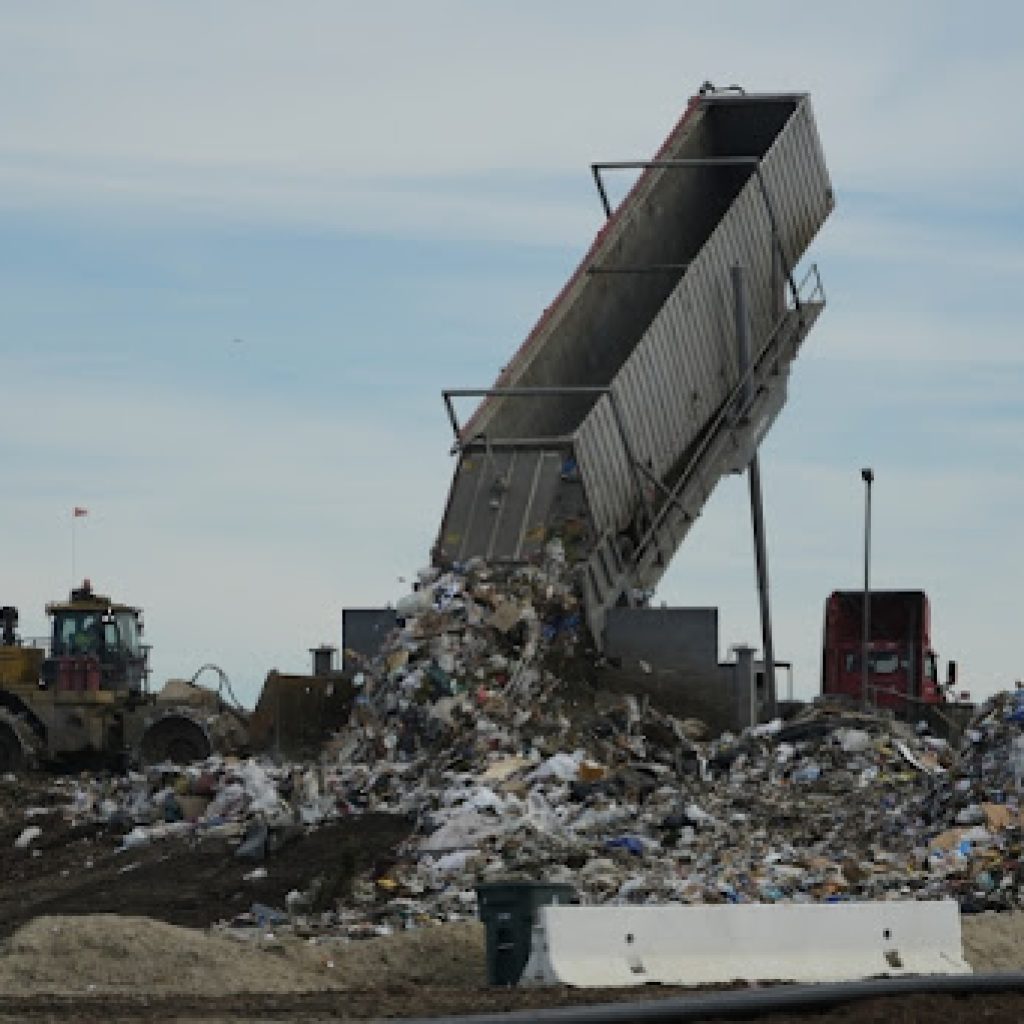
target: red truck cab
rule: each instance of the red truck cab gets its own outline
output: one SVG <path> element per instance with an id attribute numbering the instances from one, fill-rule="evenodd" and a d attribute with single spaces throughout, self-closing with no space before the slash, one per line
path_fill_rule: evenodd
<path id="1" fill-rule="evenodd" d="M 937 659 L 931 646 L 929 601 L 923 591 L 871 591 L 868 669 L 869 702 L 904 714 L 922 706 L 946 703 L 945 691 L 939 682 Z M 864 700 L 862 666 L 863 614 L 863 591 L 835 591 L 827 598 L 825 609 L 822 677 L 822 694 L 846 696 L 857 702 Z"/>

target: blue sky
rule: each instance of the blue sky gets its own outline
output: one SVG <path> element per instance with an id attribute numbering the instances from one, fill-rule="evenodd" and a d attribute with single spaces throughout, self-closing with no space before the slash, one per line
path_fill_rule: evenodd
<path id="1" fill-rule="evenodd" d="M 19 605 L 26 634 L 44 631 L 42 605 L 69 586 L 71 507 L 91 509 L 78 524 L 78 569 L 102 588 L 145 606 L 156 677 L 189 675 L 206 660 L 221 664 L 250 701 L 269 668 L 304 670 L 310 645 L 339 641 L 341 608 L 393 601 L 428 555 L 453 468 L 440 388 L 489 384 L 585 251 L 601 220 L 588 162 L 650 156 L 702 80 L 766 91 L 811 91 L 838 204 L 814 248 L 830 300 L 792 375 L 790 401 L 762 451 L 778 654 L 795 661 L 797 693 L 816 689 L 822 609 L 827 592 L 861 582 L 862 464 L 875 467 L 874 572 L 878 586 L 926 588 L 932 596 L 937 651 L 960 662 L 962 682 L 981 696 L 1024 674 L 1014 650 L 1024 569 L 1024 361 L 1020 339 L 1024 208 L 1019 172 L 1024 144 L 1013 106 L 1024 82 L 1020 51 L 1024 18 L 1013 4 L 902 3 L 837 5 L 734 3 L 718 12 L 698 3 L 438 3 L 101 2 L 0 5 L 0 311 L 1 601 Z M 722 484 L 664 581 L 659 600 L 721 607 L 722 647 L 759 636 L 745 483 L 737 477 Z"/>

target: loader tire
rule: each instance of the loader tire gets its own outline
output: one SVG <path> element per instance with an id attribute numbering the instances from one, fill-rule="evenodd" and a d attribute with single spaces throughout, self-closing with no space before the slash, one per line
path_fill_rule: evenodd
<path id="1" fill-rule="evenodd" d="M 20 740 L 12 728 L 7 724 L 0 722 L 0 773 L 15 773 L 25 768 L 25 755 Z"/>
<path id="2" fill-rule="evenodd" d="M 167 717 L 154 724 L 143 736 L 140 748 L 140 753 L 143 764 L 156 764 L 166 762 L 182 765 L 204 760 L 211 755 L 211 745 L 207 736 L 200 726 L 187 718 Z"/>

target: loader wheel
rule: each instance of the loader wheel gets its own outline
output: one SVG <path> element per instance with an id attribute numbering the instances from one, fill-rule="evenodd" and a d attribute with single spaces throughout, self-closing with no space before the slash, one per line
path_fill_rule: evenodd
<path id="1" fill-rule="evenodd" d="M 24 767 L 25 757 L 21 744 L 13 729 L 8 725 L 0 723 L 0 773 L 11 773 L 20 771 Z"/>
<path id="2" fill-rule="evenodd" d="M 167 762 L 182 765 L 203 760 L 210 756 L 211 746 L 207 736 L 199 726 L 185 718 L 167 718 L 157 723 L 144 734 L 140 749 L 141 759 L 144 764 L 153 764 Z"/>

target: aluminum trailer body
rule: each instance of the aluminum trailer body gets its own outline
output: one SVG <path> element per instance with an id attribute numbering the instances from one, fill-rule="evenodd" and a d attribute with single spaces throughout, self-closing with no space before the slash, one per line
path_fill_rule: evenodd
<path id="1" fill-rule="evenodd" d="M 722 475 L 744 471 L 785 401 L 789 367 L 825 303 L 816 267 L 798 285 L 796 265 L 833 207 L 833 195 L 808 95 L 714 93 L 695 97 L 652 161 L 593 165 L 593 172 L 608 218 L 581 264 L 491 389 L 445 391 L 459 457 L 433 559 L 441 565 L 480 556 L 493 561 L 528 562 L 541 556 L 548 541 L 557 536 L 582 575 L 588 623 L 599 644 L 608 608 L 640 602 L 652 592 Z M 603 184 L 608 173 L 629 168 L 642 171 L 624 200 L 612 211 Z M 465 425 L 456 417 L 454 400 L 474 396 L 483 399 Z M 737 265 L 746 284 L 741 298 L 735 292 Z M 749 335 L 749 353 L 739 351 L 743 334 Z M 738 309 L 749 329 L 738 331 Z"/>

